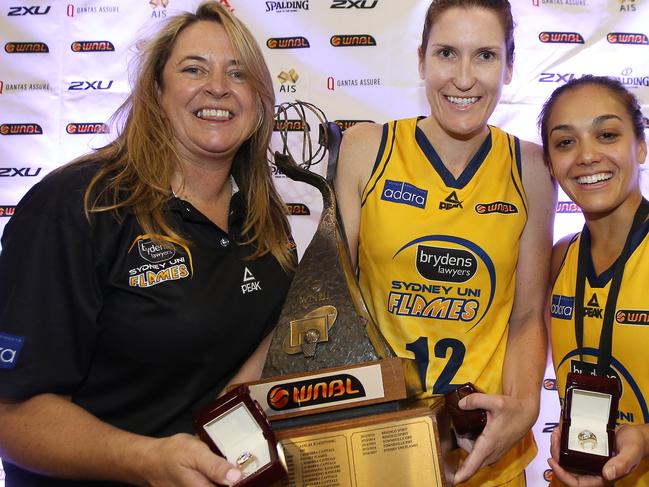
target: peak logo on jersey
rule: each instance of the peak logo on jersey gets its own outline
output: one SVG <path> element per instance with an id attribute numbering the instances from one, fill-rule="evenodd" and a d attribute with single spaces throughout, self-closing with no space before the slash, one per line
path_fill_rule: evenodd
<path id="1" fill-rule="evenodd" d="M 348 47 L 371 46 L 376 46 L 377 44 L 375 39 L 372 35 L 366 34 L 356 34 L 352 35 L 333 35 L 330 39 L 330 44 L 335 47 Z"/>
<path id="2" fill-rule="evenodd" d="M 47 5 L 42 11 L 40 6 L 19 6 L 9 7 L 9 11 L 7 15 L 10 16 L 38 15 L 45 15 L 49 13 L 51 6 Z"/>
<path id="3" fill-rule="evenodd" d="M 551 316 L 560 319 L 567 320 L 571 320 L 573 315 L 574 305 L 574 297 L 570 297 L 559 295 L 554 295 L 553 293 L 552 297 L 551 312 Z"/>
<path id="4" fill-rule="evenodd" d="M 538 36 L 539 40 L 544 43 L 573 43 L 584 44 L 584 40 L 580 33 L 574 32 L 549 32 L 543 31 Z"/>
<path id="5" fill-rule="evenodd" d="M 649 40 L 648 36 L 642 33 L 611 32 L 607 34 L 607 41 L 612 44 L 626 44 L 641 45 L 645 45 L 649 44 Z"/>
<path id="6" fill-rule="evenodd" d="M 309 215 L 311 214 L 310 210 L 306 204 L 302 203 L 286 203 L 290 215 Z"/>
<path id="7" fill-rule="evenodd" d="M 301 132 L 310 131 L 310 127 L 309 124 L 299 119 L 287 119 L 279 120 L 275 119 L 273 130 L 282 132 L 286 131 L 291 132 Z"/>
<path id="8" fill-rule="evenodd" d="M 175 241 L 168 237 L 159 236 L 156 240 L 148 233 L 135 238 L 128 251 L 129 255 L 134 248 L 138 249 L 136 265 L 129 270 L 128 285 L 133 287 L 148 288 L 166 282 L 190 278 L 193 273 L 192 256 L 188 247 Z"/>
<path id="9" fill-rule="evenodd" d="M 382 200 L 403 204 L 419 208 L 424 209 L 426 205 L 427 195 L 427 191 L 410 184 L 400 181 L 386 180 L 383 189 L 381 196 Z"/>
<path id="10" fill-rule="evenodd" d="M 270 49 L 286 49 L 305 48 L 309 48 L 310 46 L 308 39 L 302 36 L 292 36 L 294 37 L 273 38 L 269 38 L 266 43 L 266 46 Z"/>
<path id="11" fill-rule="evenodd" d="M 6 52 L 10 54 L 31 53 L 48 53 L 49 49 L 48 45 L 42 42 L 7 42 L 4 48 Z"/>
<path id="12" fill-rule="evenodd" d="M 332 0 L 332 4 L 329 8 L 336 9 L 347 9 L 352 8 L 367 9 L 371 9 L 375 8 L 378 3 L 378 0 Z"/>
<path id="13" fill-rule="evenodd" d="M 16 365 L 17 360 L 24 342 L 24 337 L 14 335 L 0 332 L 0 368 L 7 369 L 13 369 Z"/>
<path id="14" fill-rule="evenodd" d="M 110 133 L 110 128 L 104 123 L 69 123 L 66 127 L 66 133 L 73 135 L 90 134 L 105 133 Z"/>
<path id="15" fill-rule="evenodd" d="M 70 47 L 73 52 L 110 52 L 115 51 L 114 45 L 109 41 L 105 41 L 78 41 L 72 42 Z"/>
<path id="16" fill-rule="evenodd" d="M 258 291 L 261 291 L 261 284 L 254 276 L 247 266 L 246 268 L 245 266 L 242 284 L 241 286 L 242 294 L 247 294 Z"/>
<path id="17" fill-rule="evenodd" d="M 338 125 L 342 132 L 349 128 L 359 123 L 365 123 L 363 122 L 373 123 L 373 121 L 369 120 L 335 120 L 334 122 Z"/>
<path id="18" fill-rule="evenodd" d="M 337 374 L 330 376 L 304 380 L 278 385 L 270 389 L 267 396 L 267 402 L 274 411 L 285 411 L 293 409 L 359 398 L 366 397 L 365 389 L 359 379 L 349 374 Z"/>
<path id="19" fill-rule="evenodd" d="M 489 203 L 478 203 L 475 207 L 476 213 L 481 214 L 499 213 L 502 214 L 513 214 L 518 213 L 518 209 L 514 204 L 506 202 L 500 201 Z"/>
<path id="20" fill-rule="evenodd" d="M 602 319 L 602 309 L 599 305 L 597 297 L 594 292 L 590 299 L 587 304 L 587 305 L 584 309 L 584 315 L 589 317 Z"/>
<path id="21" fill-rule="evenodd" d="M 35 123 L 11 123 L 0 125 L 0 135 L 40 135 L 44 133 L 40 125 Z"/>
<path id="22" fill-rule="evenodd" d="M 463 208 L 462 203 L 459 199 L 457 195 L 456 191 L 452 191 L 444 200 L 439 203 L 439 209 L 444 210 L 450 210 L 456 208 Z"/>
<path id="23" fill-rule="evenodd" d="M 615 318 L 618 323 L 626 325 L 642 325 L 646 326 L 649 325 L 649 310 L 635 310 L 621 309 L 616 312 Z"/>
<path id="24" fill-rule="evenodd" d="M 416 266 L 417 270 L 421 276 L 429 280 L 447 282 L 466 282 L 474 276 L 477 270 L 477 260 L 474 255 L 467 250 L 438 247 L 434 247 L 425 245 L 417 245 Z"/>
<path id="25" fill-rule="evenodd" d="M 557 389 L 557 383 L 556 379 L 552 379 L 548 378 L 549 379 L 544 379 L 543 383 L 543 387 L 545 390 L 556 391 Z"/>

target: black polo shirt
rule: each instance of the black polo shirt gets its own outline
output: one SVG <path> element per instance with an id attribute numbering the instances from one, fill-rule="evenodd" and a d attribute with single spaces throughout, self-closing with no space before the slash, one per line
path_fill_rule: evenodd
<path id="1" fill-rule="evenodd" d="M 240 243 L 246 202 L 239 192 L 232 196 L 228 233 L 221 230 L 187 202 L 173 198 L 165 210 L 171 224 L 192 243 L 187 246 L 160 246 L 145 235 L 132 214 L 125 214 L 121 223 L 110 213 L 93 214 L 89 223 L 83 212 L 83 193 L 98 166 L 88 164 L 64 168 L 49 175 L 28 192 L 5 227 L 0 258 L 0 349 L 0 397 L 20 399 L 47 392 L 71 396 L 72 401 L 107 423 L 135 433 L 157 437 L 191 431 L 191 412 L 212 400 L 276 322 L 291 279 L 269 253 L 254 261 L 243 260 L 253 249 Z M 7 469 L 7 486 L 11 486 L 12 467 Z"/>

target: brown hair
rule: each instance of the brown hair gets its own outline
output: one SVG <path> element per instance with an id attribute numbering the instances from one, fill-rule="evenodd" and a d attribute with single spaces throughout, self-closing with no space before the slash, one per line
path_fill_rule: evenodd
<path id="1" fill-rule="evenodd" d="M 260 120 L 256 129 L 235 155 L 231 172 L 245 197 L 248 211 L 243 229 L 246 242 L 255 245 L 255 252 L 248 258 L 253 259 L 270 251 L 285 270 L 294 267 L 294 256 L 289 247 L 290 236 L 286 208 L 274 187 L 266 156 L 266 152 L 272 132 L 275 100 L 271 77 L 260 49 L 249 30 L 218 1 L 209 1 L 200 5 L 194 14 L 189 12 L 172 17 L 140 53 L 138 75 L 131 94 L 115 113 L 115 118 L 126 117 L 123 129 L 113 142 L 76 161 L 77 163 L 94 162 L 102 165 L 86 190 L 84 201 L 86 213 L 112 211 L 120 218 L 118 210 L 128 208 L 133 211 L 145 233 L 169 237 L 184 243 L 185 239 L 164 219 L 162 207 L 172 197 L 171 179 L 175 171 L 182 171 L 180 158 L 173 141 L 173 131 L 166 119 L 158 98 L 158 88 L 162 86 L 162 72 L 170 56 L 178 36 L 183 30 L 200 21 L 213 21 L 222 25 L 246 73 L 246 79 L 257 96 Z"/>
<path id="2" fill-rule="evenodd" d="M 642 113 L 637 98 L 623 86 L 621 82 L 613 78 L 602 76 L 586 75 L 579 78 L 574 78 L 565 84 L 555 89 L 543 106 L 538 119 L 538 124 L 540 129 L 542 141 L 544 158 L 547 165 L 549 162 L 549 154 L 548 123 L 553 109 L 559 96 L 564 93 L 587 85 L 598 86 L 608 90 L 625 108 L 632 122 L 635 135 L 638 141 L 644 140 L 644 126 Z"/>
<path id="3" fill-rule="evenodd" d="M 430 34 L 432 27 L 437 19 L 446 11 L 453 8 L 480 8 L 492 11 L 498 18 L 502 26 L 505 36 L 505 41 L 507 53 L 506 60 L 508 66 L 513 66 L 515 45 L 513 32 L 514 30 L 514 23 L 511 11 L 511 6 L 509 0 L 433 0 L 429 6 L 425 18 L 422 36 L 422 42 L 420 47 L 422 55 L 425 55 Z"/>

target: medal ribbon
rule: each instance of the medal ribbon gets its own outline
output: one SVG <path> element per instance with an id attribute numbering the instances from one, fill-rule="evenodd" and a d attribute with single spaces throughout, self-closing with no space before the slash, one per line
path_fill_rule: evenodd
<path id="1" fill-rule="evenodd" d="M 597 363 L 597 376 L 606 377 L 611 362 L 612 352 L 613 324 L 617 301 L 626 262 L 629 256 L 632 236 L 644 221 L 649 213 L 649 201 L 643 198 L 634 216 L 633 222 L 620 255 L 614 265 L 614 271 L 604 312 L 599 344 L 599 351 Z M 583 238 L 588 226 L 584 225 L 580 239 L 575 294 L 575 333 L 580 359 L 583 363 L 584 311 L 584 297 L 588 260 L 590 256 L 590 238 Z"/>

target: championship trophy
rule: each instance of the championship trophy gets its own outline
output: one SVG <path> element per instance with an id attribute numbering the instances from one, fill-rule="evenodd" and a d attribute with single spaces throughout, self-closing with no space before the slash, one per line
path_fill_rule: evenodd
<path id="1" fill-rule="evenodd" d="M 342 222 L 339 216 L 332 184 L 342 135 L 338 125 L 327 122 L 322 112 L 313 105 L 299 101 L 278 106 L 276 125 L 283 142 L 283 151 L 274 153 L 276 167 L 290 179 L 307 183 L 320 191 L 323 198 L 323 209 L 317 229 L 298 266 L 276 328 L 262 375 L 262 380 L 247 384 L 251 396 L 270 419 L 273 431 L 285 454 L 289 478 L 272 485 L 293 487 L 334 485 L 344 487 L 382 486 L 451 485 L 453 473 L 447 454 L 453 447 L 448 419 L 443 399 L 416 399 L 422 391 L 419 373 L 414 360 L 397 357 L 370 316 L 364 304 L 350 259 Z M 293 115 L 302 121 L 302 161 L 299 165 L 290 150 L 288 127 Z M 312 144 L 308 117 L 315 117 L 319 132 L 318 144 Z M 322 177 L 309 169 L 325 158 L 328 153 L 326 176 Z"/>

